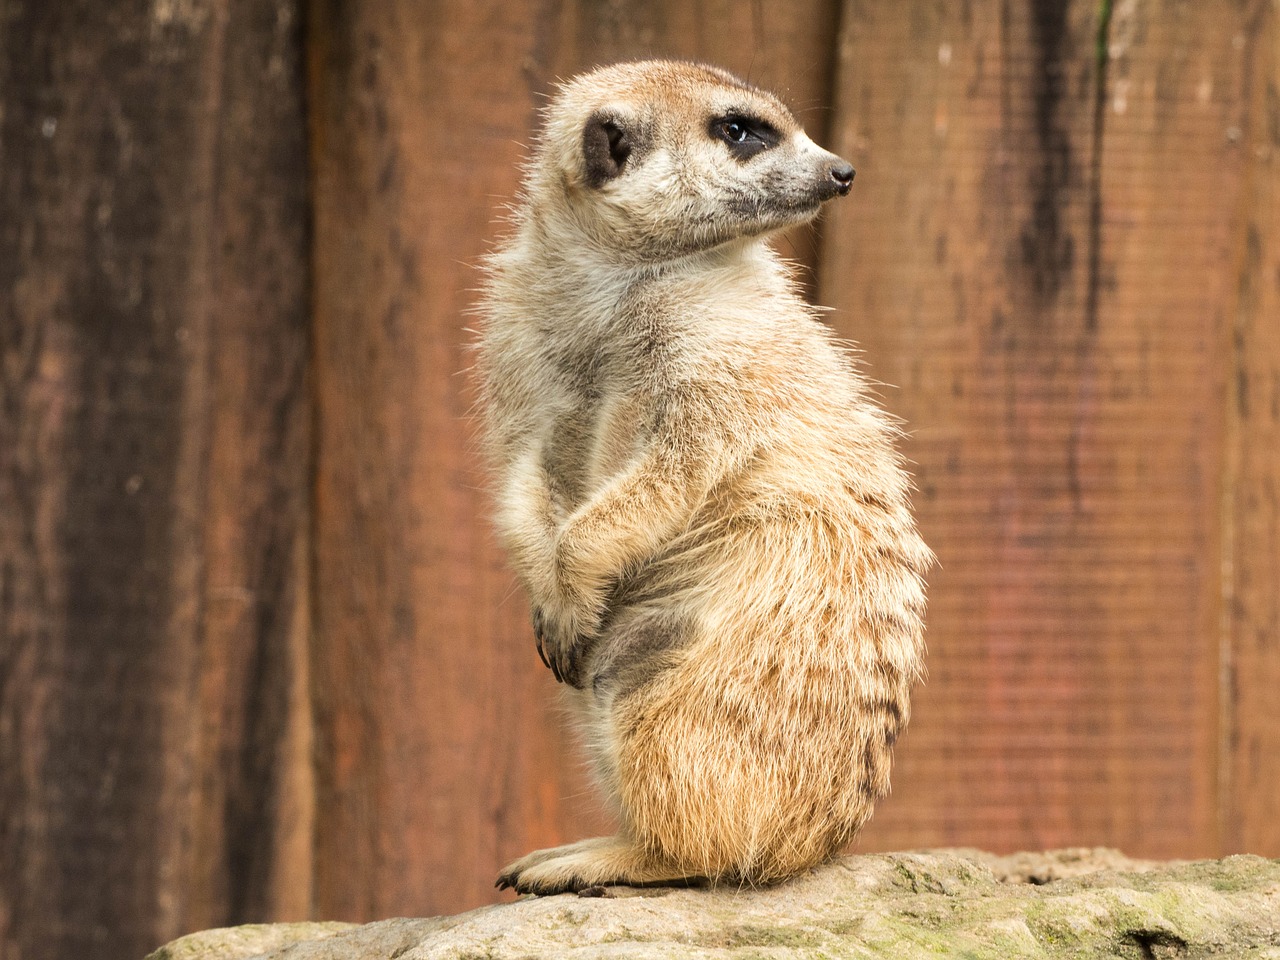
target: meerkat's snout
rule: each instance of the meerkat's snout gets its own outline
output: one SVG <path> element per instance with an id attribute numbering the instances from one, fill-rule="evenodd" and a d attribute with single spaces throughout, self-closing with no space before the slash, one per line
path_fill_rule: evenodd
<path id="1" fill-rule="evenodd" d="M 812 147 L 817 153 L 814 174 L 820 199 L 824 202 L 837 196 L 847 196 L 851 190 L 856 171 L 851 164 L 837 155 L 813 145 Z"/>
<path id="2" fill-rule="evenodd" d="M 856 172 L 852 165 L 841 159 L 829 168 L 829 176 L 834 185 L 835 192 L 841 196 L 847 195 L 850 191 Z"/>

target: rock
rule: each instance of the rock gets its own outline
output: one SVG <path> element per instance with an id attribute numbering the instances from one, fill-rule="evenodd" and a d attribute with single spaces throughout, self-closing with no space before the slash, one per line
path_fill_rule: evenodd
<path id="1" fill-rule="evenodd" d="M 969 960 L 1015 960 L 1019 958 L 1232 958 L 1236 960 L 1280 960 L 1280 861 L 1240 855 L 1217 861 L 1159 863 L 1129 860 L 1110 850 L 1071 850 L 1003 857 L 966 850 L 849 856 L 782 886 L 766 889 L 605 888 L 603 896 L 531 898 L 448 917 L 388 920 L 365 925 L 297 924 L 232 928 L 185 937 L 151 954 L 148 960 L 447 960 L 545 957 L 572 958 L 891 958 L 954 957 Z"/>
<path id="2" fill-rule="evenodd" d="M 1146 872 L 1161 868 L 1181 865 L 1183 861 L 1153 861 L 1128 858 L 1116 850 L 1107 848 L 1066 848 L 1043 852 L 1022 852 L 1004 856 L 998 856 L 978 850 L 954 850 L 949 852 L 984 863 L 991 869 L 996 879 L 1004 883 L 1044 884 L 1052 881 L 1106 870 L 1131 873 Z"/>
<path id="3" fill-rule="evenodd" d="M 354 924 L 330 922 L 297 922 L 299 923 L 253 924 L 231 928 L 215 929 L 189 935 L 172 942 L 149 955 L 148 960 L 232 960 L 265 955 L 278 948 L 303 942 L 315 942 L 342 931 L 354 928 Z"/>

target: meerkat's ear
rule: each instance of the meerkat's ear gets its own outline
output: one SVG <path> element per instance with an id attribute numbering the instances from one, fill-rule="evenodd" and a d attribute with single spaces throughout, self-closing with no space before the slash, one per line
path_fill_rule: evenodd
<path id="1" fill-rule="evenodd" d="M 601 112 L 597 112 L 588 119 L 583 132 L 583 151 L 588 185 L 597 189 L 621 174 L 634 146 L 634 138 L 616 115 Z"/>

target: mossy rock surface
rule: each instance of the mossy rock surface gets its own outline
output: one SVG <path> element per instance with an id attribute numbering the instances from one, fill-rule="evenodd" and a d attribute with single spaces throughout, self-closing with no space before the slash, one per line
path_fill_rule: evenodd
<path id="1" fill-rule="evenodd" d="M 465 960 L 484 958 L 743 958 L 964 958 L 968 960 L 1016 960 L 1020 958 L 1239 958 L 1243 960 L 1280 960 L 1280 861 L 1240 856 L 1218 861 L 1163 863 L 1131 861 L 1109 850 L 1077 850 L 999 857 L 968 850 L 850 856 L 770 890 L 610 888 L 604 898 L 557 897 L 531 898 L 448 917 L 386 920 L 361 926 L 337 924 L 281 924 L 208 931 L 177 940 L 149 956 L 149 960 Z"/>

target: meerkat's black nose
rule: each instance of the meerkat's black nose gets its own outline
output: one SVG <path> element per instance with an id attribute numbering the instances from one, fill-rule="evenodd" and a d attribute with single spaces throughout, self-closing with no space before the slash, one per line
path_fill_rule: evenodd
<path id="1" fill-rule="evenodd" d="M 829 172 L 831 179 L 835 182 L 837 192 L 842 196 L 847 195 L 850 191 L 856 172 L 854 168 L 846 162 L 841 161 L 830 168 Z"/>

